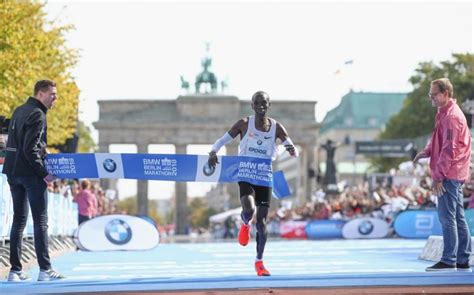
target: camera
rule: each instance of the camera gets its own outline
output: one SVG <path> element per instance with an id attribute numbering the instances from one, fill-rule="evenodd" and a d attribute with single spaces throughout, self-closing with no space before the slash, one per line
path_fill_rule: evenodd
<path id="1" fill-rule="evenodd" d="M 0 134 L 8 134 L 8 130 L 10 122 L 10 119 L 8 119 L 4 116 L 0 116 Z"/>

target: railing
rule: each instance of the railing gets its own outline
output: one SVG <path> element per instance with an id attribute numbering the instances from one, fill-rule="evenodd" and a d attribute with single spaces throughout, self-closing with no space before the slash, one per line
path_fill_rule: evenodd
<path id="1" fill-rule="evenodd" d="M 76 203 L 72 202 L 72 198 L 67 198 L 60 194 L 52 193 L 48 193 L 48 234 L 51 236 L 72 236 L 74 231 L 78 226 L 78 208 Z M 0 173 L 0 243 L 3 243 L 9 239 L 13 218 L 13 210 L 12 199 L 10 189 L 5 175 Z M 30 212 L 24 234 L 25 237 L 33 236 L 33 222 L 31 213 Z M 2 165 L 0 165 L 0 172 L 2 168 Z"/>

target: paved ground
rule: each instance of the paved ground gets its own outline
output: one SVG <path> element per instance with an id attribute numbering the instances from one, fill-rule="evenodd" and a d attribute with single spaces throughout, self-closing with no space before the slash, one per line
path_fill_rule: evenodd
<path id="1" fill-rule="evenodd" d="M 213 291 L 249 290 L 266 288 L 307 290 L 330 287 L 334 288 L 392 286 L 446 286 L 474 288 L 474 273 L 427 273 L 423 270 L 433 262 L 417 260 L 426 240 L 384 239 L 386 240 L 274 241 L 268 242 L 264 260 L 266 266 L 272 272 L 272 277 L 256 277 L 253 267 L 255 255 L 255 243 L 251 243 L 246 247 L 242 247 L 235 242 L 183 244 L 161 244 L 152 251 L 136 252 L 73 252 L 65 254 L 53 261 L 54 267 L 69 278 L 63 281 L 49 283 L 32 281 L 21 283 L 0 282 L 1 294 L 20 293 L 118 292 L 131 291 Z M 37 269 L 32 269 L 29 273 L 36 279 Z"/>

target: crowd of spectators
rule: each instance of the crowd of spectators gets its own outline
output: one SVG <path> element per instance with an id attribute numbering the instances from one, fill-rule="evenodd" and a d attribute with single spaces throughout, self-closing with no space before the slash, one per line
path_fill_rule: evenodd
<path id="1" fill-rule="evenodd" d="M 81 191 L 87 190 L 90 199 L 96 199 L 86 203 L 93 207 L 95 202 L 96 206 L 93 210 L 94 214 L 90 217 L 113 214 L 118 214 L 117 205 L 117 195 L 107 196 L 105 191 L 101 187 L 99 181 L 90 181 L 86 179 L 80 181 L 76 179 L 72 180 L 58 179 L 48 184 L 48 191 L 52 193 L 60 194 L 66 198 L 71 198 L 72 202 L 80 203 Z M 91 184 L 86 187 L 82 185 L 87 182 Z"/>
<path id="2" fill-rule="evenodd" d="M 426 209 L 435 208 L 437 199 L 431 191 L 432 182 L 426 162 L 415 166 L 412 162 L 401 163 L 398 170 L 393 170 L 385 176 L 369 177 L 361 184 L 352 186 L 343 185 L 338 193 L 325 194 L 321 188 L 313 194 L 311 201 L 297 207 L 292 207 L 284 202 L 280 208 L 269 215 L 269 219 L 282 221 L 295 220 L 314 220 L 337 219 L 347 220 L 364 216 L 368 216 L 381 218 L 391 223 L 399 212 L 409 209 Z M 465 208 L 474 208 L 474 182 L 469 182 L 464 186 Z"/>

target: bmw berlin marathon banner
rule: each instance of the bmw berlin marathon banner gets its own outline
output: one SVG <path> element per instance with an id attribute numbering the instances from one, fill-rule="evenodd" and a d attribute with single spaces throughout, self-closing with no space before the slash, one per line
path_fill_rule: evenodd
<path id="1" fill-rule="evenodd" d="M 219 163 L 214 167 L 208 166 L 208 155 L 162 154 L 125 154 L 97 153 L 95 154 L 48 154 L 45 163 L 46 167 L 50 173 L 60 178 L 116 178 L 189 182 L 235 182 L 244 181 L 256 185 L 272 187 L 276 198 L 284 198 L 291 194 L 289 188 L 282 171 L 272 172 L 271 160 L 244 156 L 218 156 Z"/>

